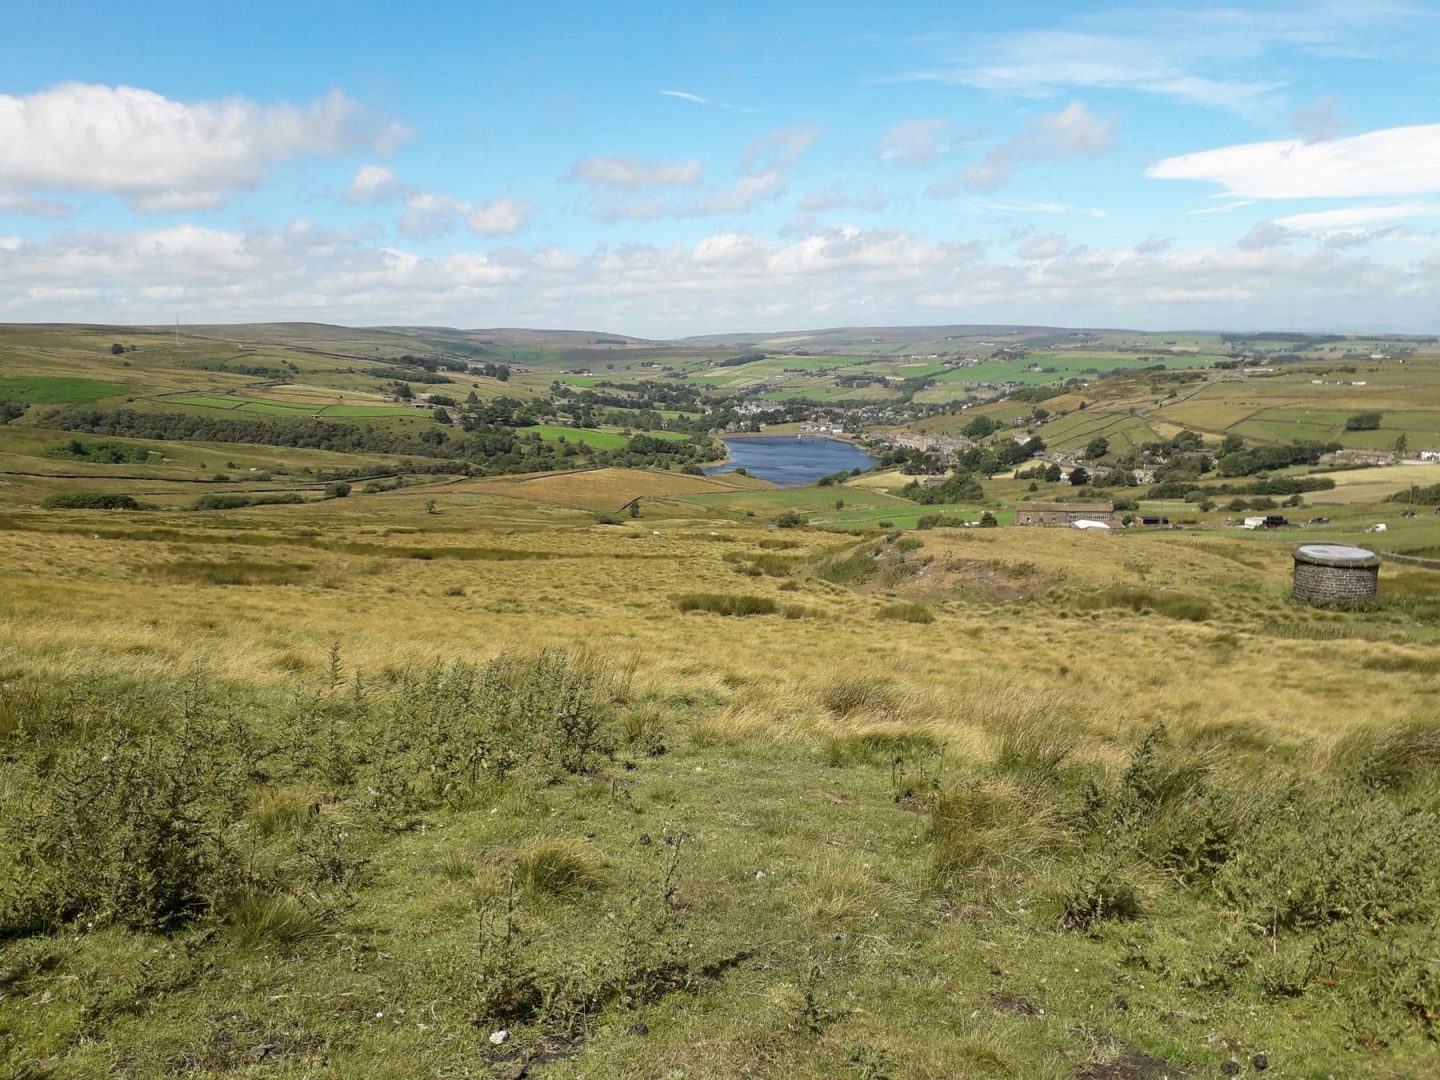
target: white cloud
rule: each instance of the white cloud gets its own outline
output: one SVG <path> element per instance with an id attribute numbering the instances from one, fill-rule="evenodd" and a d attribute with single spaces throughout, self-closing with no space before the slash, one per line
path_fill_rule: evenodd
<path id="1" fill-rule="evenodd" d="M 302 155 L 337 156 L 363 149 L 386 150 L 408 135 L 402 127 L 380 123 L 338 89 L 304 106 L 287 103 L 265 106 L 243 98 L 185 103 L 134 87 L 68 83 L 26 96 L 0 95 L 0 188 L 8 192 L 79 191 L 115 194 L 139 211 L 189 211 L 222 207 L 235 193 L 254 188 L 277 163 Z"/>
<path id="2" fill-rule="evenodd" d="M 1360 226 L 1368 226 L 1420 217 L 1440 215 L 1440 204 L 1430 203 L 1408 203 L 1395 205 L 1341 208 L 1323 211 L 1303 213 L 1276 219 L 1276 224 L 1293 230 L 1307 232 L 1323 232 L 1327 230 Z"/>
<path id="3" fill-rule="evenodd" d="M 1333 95 L 1325 95 L 1306 105 L 1293 110 L 1291 114 L 1291 129 L 1308 142 L 1327 141 L 1336 137 L 1345 129 L 1346 125 L 1339 113 L 1337 101 Z"/>
<path id="4" fill-rule="evenodd" d="M 1108 151 L 1112 143 L 1113 128 L 1110 122 L 1089 112 L 1082 102 L 1074 101 L 1058 112 L 1037 116 L 1028 121 L 1014 137 L 989 152 L 981 162 L 966 171 L 963 177 L 963 185 L 974 190 L 990 191 L 1007 183 L 1021 163 L 1032 161 L 1100 155 Z"/>
<path id="5" fill-rule="evenodd" d="M 406 199 L 405 210 L 397 220 L 396 227 L 403 235 L 413 238 L 429 238 L 447 235 L 454 232 L 462 215 L 470 210 L 469 204 L 453 197 L 432 193 L 417 193 Z"/>
<path id="6" fill-rule="evenodd" d="M 0 192 L 0 213 L 9 213 L 48 218 L 65 218 L 73 215 L 75 209 L 68 204 L 53 200 L 39 199 L 24 194 Z"/>
<path id="7" fill-rule="evenodd" d="M 1289 243 L 1299 238 L 1300 234 L 1275 222 L 1269 221 L 1262 221 L 1253 226 L 1236 243 L 1237 248 L 1247 251 L 1255 251 L 1278 247 Z"/>
<path id="8" fill-rule="evenodd" d="M 1031 239 L 1017 249 L 1016 253 L 1019 258 L 1026 260 L 1041 260 L 1053 258 L 1065 252 L 1071 246 L 1068 238 L 1059 234 L 1044 234 Z"/>
<path id="9" fill-rule="evenodd" d="M 822 134 L 818 126 L 800 125 L 775 130 L 753 141 L 741 155 L 740 170 L 751 173 L 782 172 L 788 170 L 800 156 Z"/>
<path id="10" fill-rule="evenodd" d="M 876 141 L 875 149 L 881 159 L 911 166 L 922 166 L 930 164 L 939 156 L 948 153 L 962 143 L 973 140 L 983 134 L 986 129 L 977 128 L 964 132 L 956 132 L 952 121 L 941 118 L 920 118 L 897 123 Z"/>
<path id="11" fill-rule="evenodd" d="M 582 158 L 574 162 L 564 178 L 600 187 L 629 189 L 657 187 L 694 187 L 700 183 L 703 166 L 701 161 L 695 160 L 667 163 L 655 163 L 621 155 Z"/>
<path id="12" fill-rule="evenodd" d="M 1310 142 L 1294 139 L 1235 145 L 1163 159 L 1149 166 L 1144 173 L 1151 178 L 1202 181 L 1221 185 L 1230 196 L 1253 199 L 1288 199 L 1367 196 L 1403 196 L 1440 192 L 1440 123 L 1390 128 L 1324 142 Z"/>
<path id="13" fill-rule="evenodd" d="M 845 210 L 856 210 L 869 213 L 877 213 L 886 209 L 891 200 L 885 193 L 874 187 L 853 193 L 841 182 L 837 181 L 821 191 L 810 192 L 800 198 L 796 204 L 798 210 L 809 213 Z"/>
<path id="14" fill-rule="evenodd" d="M 389 168 L 373 164 L 361 165 L 356 172 L 345 192 L 341 196 L 341 201 L 359 205 L 375 205 L 404 197 L 415 192 L 413 188 L 400 182 L 394 172 Z"/>
<path id="15" fill-rule="evenodd" d="M 0 239 L 0 320 L 163 322 L 179 309 L 191 321 L 321 320 L 357 324 L 544 325 L 603 326 L 647 336 L 852 323 L 1030 322 L 1057 325 L 1322 329 L 1346 326 L 1431 332 L 1440 301 L 1440 260 L 1426 244 L 1409 263 L 1387 264 L 1334 248 L 1206 246 L 1177 250 L 1149 243 L 1102 252 L 1049 240 L 1050 256 L 1025 259 L 988 257 L 979 242 L 935 242 L 901 229 L 819 228 L 812 222 L 794 238 L 768 240 L 740 230 L 722 230 L 691 245 L 626 245 L 579 252 L 549 246 L 460 252 L 433 257 L 384 243 L 364 229 L 337 232 L 300 220 L 278 229 L 233 232 L 190 225 L 132 233 L 67 231 L 46 239 Z"/>
<path id="16" fill-rule="evenodd" d="M 748 213 L 757 203 L 775 200 L 787 190 L 788 182 L 784 171 L 775 170 L 740 177 L 727 188 L 712 193 L 699 204 L 688 212 L 691 216 L 706 216 L 728 213 Z"/>
<path id="17" fill-rule="evenodd" d="M 474 207 L 467 216 L 466 223 L 470 231 L 478 235 L 511 235 L 521 231 L 537 207 L 533 201 L 524 198 L 506 197 L 492 200 Z"/>

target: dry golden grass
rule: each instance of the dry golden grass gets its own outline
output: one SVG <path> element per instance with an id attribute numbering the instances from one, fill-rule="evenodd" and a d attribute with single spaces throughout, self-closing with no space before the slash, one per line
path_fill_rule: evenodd
<path id="1" fill-rule="evenodd" d="M 927 731 L 968 752 L 994 746 L 1007 726 L 1028 715 L 1058 715 L 1087 735 L 1087 755 L 1105 757 L 1135 729 L 1160 719 L 1197 726 L 1244 725 L 1261 741 L 1320 744 L 1375 714 L 1401 721 L 1432 713 L 1438 688 L 1425 674 L 1365 665 L 1396 650 L 1385 641 L 1288 639 L 1274 632 L 1292 622 L 1324 628 L 1333 617 L 1293 606 L 1288 599 L 1288 548 L 1249 541 L 1157 534 L 1097 537 L 1066 530 L 1006 529 L 983 533 L 930 532 L 913 559 L 992 560 L 1050 580 L 1054 590 L 1029 603 L 988 603 L 961 592 L 930 596 L 935 623 L 876 622 L 874 611 L 912 593 L 909 582 L 868 594 L 813 579 L 742 578 L 725 553 L 754 550 L 769 533 L 754 522 L 656 516 L 607 528 L 577 511 L 476 494 L 440 500 L 440 514 L 426 514 L 423 495 L 400 493 L 313 505 L 256 509 L 231 515 L 14 513 L 1 524 L 7 557 L 0 571 L 0 669 L 63 672 L 94 669 L 165 674 L 200 666 L 236 682 L 280 686 L 300 672 L 324 670 L 328 648 L 339 642 L 346 667 L 372 674 L 438 656 L 481 659 L 507 649 L 583 646 L 636 667 L 643 694 L 697 705 L 711 729 L 770 730 L 783 739 L 897 727 Z M 1079 612 L 1070 600 L 1113 585 L 1208 597 L 1216 614 L 1202 623 L 1118 610 Z M 804 607 L 806 616 L 728 618 L 676 611 L 673 597 L 693 591 L 752 594 Z M 841 678 L 874 678 L 889 688 L 886 707 L 838 715 L 824 697 Z M 205 567 L 228 566 L 289 567 L 284 584 L 209 585 Z M 850 541 L 797 530 L 802 554 L 816 555 Z"/>

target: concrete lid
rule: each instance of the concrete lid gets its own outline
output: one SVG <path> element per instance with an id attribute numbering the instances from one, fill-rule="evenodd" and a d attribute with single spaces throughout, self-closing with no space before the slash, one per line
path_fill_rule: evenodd
<path id="1" fill-rule="evenodd" d="M 1362 548 L 1340 544 L 1307 544 L 1297 548 L 1294 554 L 1295 560 L 1326 566 L 1339 567 L 1367 568 L 1381 565 L 1381 559 L 1375 553 Z"/>

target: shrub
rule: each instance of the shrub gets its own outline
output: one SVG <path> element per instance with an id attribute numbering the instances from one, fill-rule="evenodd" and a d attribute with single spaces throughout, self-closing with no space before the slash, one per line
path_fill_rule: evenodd
<path id="1" fill-rule="evenodd" d="M 773 614 L 778 610 L 775 602 L 769 598 L 738 594 L 690 593 L 676 598 L 676 605 L 681 612 L 701 611 L 728 616 L 737 616 Z"/>
<path id="2" fill-rule="evenodd" d="M 324 496 L 327 499 L 335 499 L 348 497 L 351 492 L 351 485 L 342 481 L 337 481 L 329 484 L 325 487 Z"/>
<path id="3" fill-rule="evenodd" d="M 814 569 L 815 576 L 833 584 L 854 586 L 862 584 L 870 578 L 878 569 L 874 551 L 868 546 L 862 545 L 848 554 L 831 556 L 819 562 Z"/>
<path id="4" fill-rule="evenodd" d="M 143 735 L 122 732 L 65 751 L 38 766 L 26 785 L 34 795 L 31 804 L 14 809 L 5 823 L 22 873 L 6 898 L 7 921 L 24 926 L 53 925 L 80 917 L 159 927 L 202 911 L 235 880 L 239 863 L 226 831 L 244 813 L 243 778 L 216 724 L 198 720 Z"/>
<path id="5" fill-rule="evenodd" d="M 90 509 L 113 510 L 141 510 L 139 502 L 131 496 L 121 494 L 87 493 L 76 492 L 51 495 L 43 499 L 42 506 L 48 509 Z"/>
<path id="6" fill-rule="evenodd" d="M 775 520 L 777 527 L 782 528 L 794 528 L 801 527 L 807 524 L 806 518 L 795 510 L 787 510 L 780 514 Z"/>
<path id="7" fill-rule="evenodd" d="M 191 503 L 189 509 L 198 511 L 221 510 L 242 508 L 251 505 L 251 500 L 249 496 L 224 494 L 210 494 L 199 497 Z"/>
<path id="8" fill-rule="evenodd" d="M 1063 930 L 1089 930 L 1095 922 L 1105 920 L 1134 920 L 1142 914 L 1142 907 L 1138 892 L 1133 884 L 1111 867 L 1091 867 L 1084 868 L 1074 882 L 1060 892 L 1057 898 L 1059 924 Z"/>
<path id="9" fill-rule="evenodd" d="M 898 602 L 881 608 L 877 613 L 877 617 L 881 619 L 907 622 L 921 624 L 929 624 L 935 621 L 934 613 L 925 604 L 918 602 Z"/>

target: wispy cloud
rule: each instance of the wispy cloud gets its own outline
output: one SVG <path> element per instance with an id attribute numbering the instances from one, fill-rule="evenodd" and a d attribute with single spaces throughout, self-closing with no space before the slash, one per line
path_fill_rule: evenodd
<path id="1" fill-rule="evenodd" d="M 1120 8 L 1075 15 L 1059 26 L 979 35 L 931 46 L 932 61 L 885 81 L 934 81 L 1020 97 L 1055 97 L 1086 88 L 1129 91 L 1241 114 L 1274 113 L 1280 104 L 1279 92 L 1289 81 L 1284 65 L 1266 62 L 1283 51 L 1337 57 L 1380 56 L 1393 49 L 1420 16 L 1394 3 L 1341 4 L 1330 0 L 1316 0 L 1269 10 L 1216 6 L 1185 10 L 1177 6 Z M 1280 74 L 1256 78 L 1255 71 L 1274 70 Z"/>
<path id="2" fill-rule="evenodd" d="M 1076 101 L 1056 113 L 1040 115 L 1028 121 L 1015 136 L 990 151 L 982 161 L 965 172 L 962 181 L 967 188 L 980 191 L 994 190 L 1009 181 L 1018 167 L 1025 162 L 1100 155 L 1110 150 L 1113 138 L 1113 126 L 1110 121 L 1090 113 L 1082 102 Z"/>
<path id="3" fill-rule="evenodd" d="M 1163 159 L 1146 168 L 1145 175 L 1157 179 L 1202 181 L 1222 186 L 1225 194 L 1243 199 L 1279 199 L 1407 196 L 1440 192 L 1440 123 L 1390 128 L 1323 142 L 1292 139 L 1235 145 Z"/>
<path id="4" fill-rule="evenodd" d="M 1103 208 L 1077 206 L 1063 203 L 1042 201 L 999 201 L 966 197 L 961 203 L 962 208 L 974 213 L 989 212 L 1082 216 L 1100 220 L 1108 218 L 1111 212 Z M 936 198 L 944 198 L 957 194 L 960 186 L 960 178 L 953 178 L 948 182 L 932 185 L 926 192 Z M 949 183 L 948 189 L 941 185 Z"/>
<path id="5" fill-rule="evenodd" d="M 633 189 L 655 187 L 693 187 L 700 183 L 703 164 L 697 159 L 673 162 L 655 162 L 622 155 L 612 155 L 581 158 L 573 163 L 564 178 L 596 186 Z"/>
<path id="6" fill-rule="evenodd" d="M 983 126 L 959 131 L 951 120 L 943 118 L 918 118 L 897 123 L 876 140 L 875 149 L 880 159 L 910 166 L 923 166 L 931 164 L 939 156 L 950 153 L 959 146 L 983 136 L 989 129 Z"/>
<path id="7" fill-rule="evenodd" d="M 709 107 L 746 114 L 753 114 L 758 111 L 753 108 L 717 101 L 688 91 L 669 89 L 663 89 L 658 92 L 665 96 Z"/>

